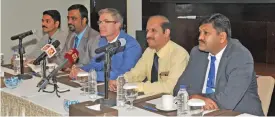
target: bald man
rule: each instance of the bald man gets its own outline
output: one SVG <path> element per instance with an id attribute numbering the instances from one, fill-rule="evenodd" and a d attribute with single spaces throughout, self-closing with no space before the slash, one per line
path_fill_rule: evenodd
<path id="1" fill-rule="evenodd" d="M 187 51 L 183 48 L 177 44 L 170 40 L 170 23 L 168 19 L 163 16 L 157 15 L 150 17 L 147 23 L 147 34 L 146 36 L 149 47 L 145 51 L 142 56 L 137 63 L 134 68 L 124 74 L 124 76 L 127 82 L 134 83 L 138 86 L 137 90 L 146 94 L 161 93 L 165 93 L 172 94 L 174 88 L 179 78 L 185 69 L 189 60 L 189 55 Z M 110 86 L 110 90 L 116 90 L 115 84 Z"/>

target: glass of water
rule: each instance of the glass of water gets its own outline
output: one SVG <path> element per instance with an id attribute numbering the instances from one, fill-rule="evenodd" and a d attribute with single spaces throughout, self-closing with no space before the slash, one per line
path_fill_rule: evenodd
<path id="1" fill-rule="evenodd" d="M 87 81 L 88 83 L 88 74 L 89 76 L 88 72 L 79 72 L 77 76 L 77 80 L 80 84 L 83 90 L 80 94 L 85 96 L 87 94 L 88 86 L 87 88 L 88 84 Z"/>
<path id="2" fill-rule="evenodd" d="M 97 74 L 95 70 L 93 69 L 89 71 L 88 82 L 88 88 L 89 96 L 92 100 L 93 99 L 97 98 L 97 93 L 98 95 L 97 91 L 98 93 L 97 86 Z"/>
<path id="3" fill-rule="evenodd" d="M 123 86 L 123 87 L 125 90 L 125 96 L 126 100 L 130 102 L 130 106 L 129 106 L 128 110 L 130 110 L 134 109 L 133 102 L 137 97 L 138 96 L 138 92 L 136 91 L 137 87 L 137 85 L 132 83 L 128 83 Z"/>
<path id="4" fill-rule="evenodd" d="M 15 75 L 20 74 L 20 66 L 21 68 L 20 63 L 20 58 L 18 57 L 16 57 L 13 64 L 13 67 Z"/>

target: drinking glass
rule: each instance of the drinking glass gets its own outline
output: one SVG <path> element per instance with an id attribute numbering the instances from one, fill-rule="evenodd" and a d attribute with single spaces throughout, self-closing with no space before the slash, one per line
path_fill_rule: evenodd
<path id="1" fill-rule="evenodd" d="M 86 72 L 80 72 L 79 74 L 78 72 L 77 79 L 81 86 L 82 91 L 83 90 L 80 94 L 85 96 L 87 93 L 87 91 L 88 87 L 87 89 L 88 84 L 87 81 L 88 83 L 88 73 Z"/>
<path id="2" fill-rule="evenodd" d="M 131 88 L 129 89 L 125 89 L 126 92 L 125 95 L 126 100 L 130 102 L 130 106 L 129 106 L 128 110 L 130 110 L 134 109 L 133 105 L 133 101 L 137 98 L 138 94 L 138 93 L 135 88 Z"/>

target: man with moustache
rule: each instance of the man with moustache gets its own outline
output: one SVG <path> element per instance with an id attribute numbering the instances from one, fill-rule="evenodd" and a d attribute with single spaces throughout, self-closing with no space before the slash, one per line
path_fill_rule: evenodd
<path id="1" fill-rule="evenodd" d="M 64 54 L 75 47 L 78 50 L 79 54 L 79 59 L 75 65 L 79 67 L 81 67 L 86 64 L 88 64 L 91 59 L 95 56 L 95 49 L 98 48 L 98 42 L 100 37 L 98 32 L 88 26 L 88 11 L 84 5 L 78 4 L 74 4 L 68 8 L 68 15 L 67 17 L 68 21 L 68 25 L 70 32 L 66 40 L 66 42 L 63 48 L 59 57 L 61 61 L 58 62 L 61 63 L 64 61 Z M 70 71 L 72 65 L 67 64 L 64 68 L 63 70 L 66 71 Z"/>
<path id="2" fill-rule="evenodd" d="M 67 34 L 60 29 L 61 25 L 61 18 L 60 13 L 56 10 L 48 10 L 43 12 L 42 25 L 42 29 L 45 34 L 40 40 L 37 44 L 35 48 L 33 50 L 27 57 L 27 63 L 31 63 L 42 53 L 41 49 L 44 45 L 49 44 L 50 44 L 56 40 L 60 41 L 60 44 L 58 48 L 57 47 L 57 51 L 60 51 L 63 47 L 65 43 L 65 40 L 67 36 Z M 55 56 L 47 60 L 50 62 L 56 62 L 57 60 L 57 55 L 60 53 L 56 53 Z"/>
<path id="3" fill-rule="evenodd" d="M 191 50 L 190 59 L 187 67 L 185 71 L 180 78 L 176 86 L 174 91 L 174 95 L 177 95 L 180 85 L 184 84 L 190 86 L 187 90 L 191 98 L 197 98 L 203 100 L 206 104 L 204 107 L 205 110 L 222 109 L 231 110 L 244 113 L 247 113 L 259 116 L 263 116 L 263 113 L 260 99 L 259 98 L 257 90 L 257 85 L 256 76 L 254 70 L 254 63 L 253 58 L 251 54 L 248 49 L 243 46 L 238 40 L 231 38 L 231 27 L 229 19 L 225 16 L 221 14 L 217 13 L 206 18 L 201 24 L 199 28 L 200 35 L 199 36 L 199 45 L 195 47 Z"/>
<path id="4" fill-rule="evenodd" d="M 124 74 L 126 82 L 133 83 L 138 86 L 137 91 L 139 92 L 143 92 L 146 94 L 161 93 L 165 93 L 172 94 L 174 87 L 183 71 L 184 71 L 189 59 L 189 55 L 187 51 L 179 45 L 174 42 L 170 40 L 170 35 L 171 31 L 170 24 L 169 20 L 163 16 L 158 15 L 152 16 L 148 19 L 146 31 L 147 31 L 147 40 L 149 47 L 146 49 L 134 68 Z M 110 87 L 110 90 L 116 90 L 116 85 Z M 147 77 L 147 82 L 146 80 Z"/>
<path id="5" fill-rule="evenodd" d="M 106 8 L 101 10 L 97 13 L 100 15 L 98 23 L 101 37 L 99 40 L 98 46 L 101 47 L 114 42 L 118 41 L 118 39 L 125 39 L 126 43 L 126 45 L 116 49 L 114 54 L 111 59 L 111 69 L 110 76 L 109 85 L 114 85 L 116 82 L 117 77 L 122 74 L 123 74 L 133 68 L 140 57 L 142 53 L 142 50 L 139 44 L 136 39 L 135 39 L 131 36 L 127 34 L 121 29 L 123 24 L 123 19 L 121 15 L 116 9 L 110 8 Z M 76 78 L 78 72 L 83 71 L 89 72 L 92 69 L 96 70 L 97 74 L 97 81 L 104 81 L 104 53 L 102 53 L 95 56 L 88 65 L 86 65 L 80 68 L 75 68 L 71 70 L 70 77 L 72 78 Z"/>

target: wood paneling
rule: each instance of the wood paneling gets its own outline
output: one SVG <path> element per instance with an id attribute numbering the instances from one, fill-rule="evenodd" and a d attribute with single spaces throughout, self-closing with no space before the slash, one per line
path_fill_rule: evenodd
<path id="1" fill-rule="evenodd" d="M 246 21 L 242 21 L 234 22 L 235 21 L 231 22 L 232 28 L 232 37 L 235 38 L 239 39 L 242 44 L 250 51 L 253 57 L 255 62 L 265 63 L 266 61 L 267 42 L 267 30 L 266 25 L 268 24 L 264 22 Z"/>
<path id="2" fill-rule="evenodd" d="M 266 54 L 267 56 L 266 63 L 275 64 L 275 22 L 271 22 L 267 23 L 267 49 Z M 275 68 L 273 72 L 274 72 L 275 75 Z"/>
<path id="3" fill-rule="evenodd" d="M 173 30 L 172 32 L 174 33 L 172 39 L 175 42 L 183 47 L 189 52 L 190 52 L 192 48 L 198 44 L 198 37 L 199 33 L 198 29 L 199 25 L 199 21 L 197 20 L 187 20 L 179 19 L 174 22 L 173 23 Z"/>

